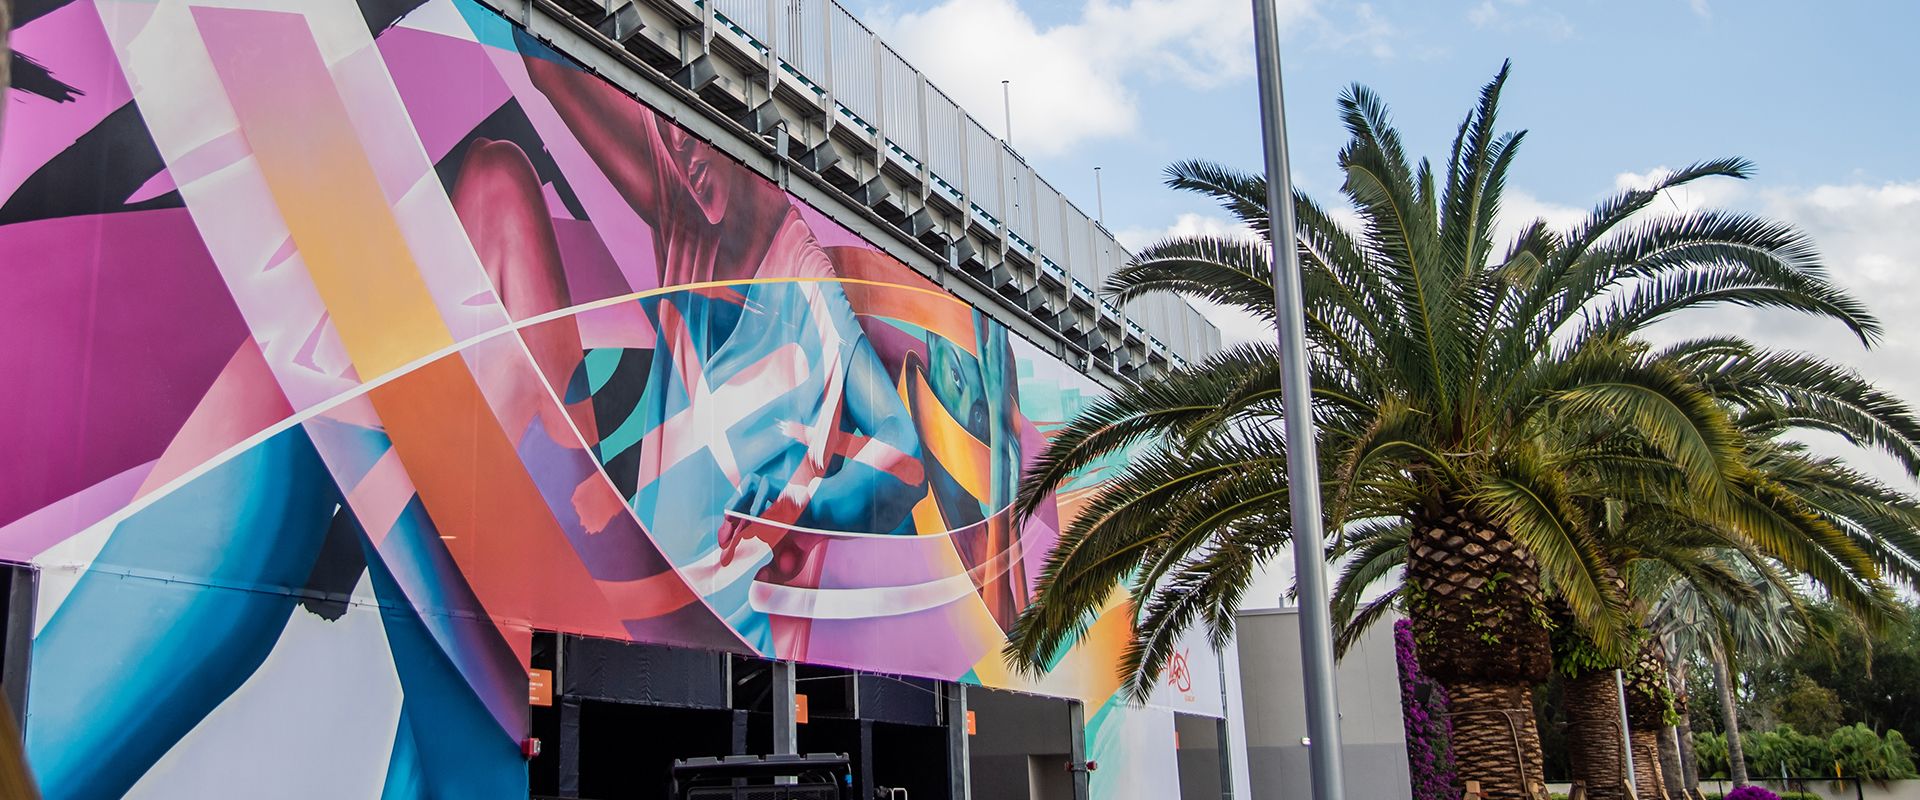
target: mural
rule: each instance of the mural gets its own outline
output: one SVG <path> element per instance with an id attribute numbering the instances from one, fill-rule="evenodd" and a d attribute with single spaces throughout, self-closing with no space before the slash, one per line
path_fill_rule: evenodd
<path id="1" fill-rule="evenodd" d="M 744 653 L 1081 697 L 1091 713 L 1109 704 L 1129 603 L 1119 594 L 1083 642 L 1037 683 L 1008 673 L 998 658 L 1005 630 L 1032 593 L 1042 560 L 1101 470 L 1060 493 L 1058 511 L 1016 526 L 1006 513 L 1022 466 L 1096 386 L 819 213 L 470 0 L 328 2 L 94 0 L 27 4 L 18 13 L 16 77 L 0 139 L 0 249 L 10 289 L 0 296 L 0 367 L 10 382 L 0 423 L 0 557 L 42 567 L 28 727 L 29 754 L 49 797 L 191 796 L 204 786 L 293 785 L 315 797 L 524 797 L 528 654 L 533 629 Z M 1219 713 L 1207 672 L 1174 690 L 1169 706 Z M 1095 758 L 1124 764 L 1123 741 L 1115 713 L 1096 726 Z"/>

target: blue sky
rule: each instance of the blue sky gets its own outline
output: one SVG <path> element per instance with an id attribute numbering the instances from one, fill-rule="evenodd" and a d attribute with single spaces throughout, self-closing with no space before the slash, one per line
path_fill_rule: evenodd
<path id="1" fill-rule="evenodd" d="M 1812 350 L 1854 366 L 1904 397 L 1920 402 L 1920 299 L 1913 280 L 1920 257 L 1920 97 L 1920 49 L 1909 42 L 1920 27 L 1920 3 L 1757 0 L 1381 0 L 1369 3 L 1280 0 L 1290 138 L 1297 184 L 1333 206 L 1340 180 L 1333 159 L 1345 139 L 1334 112 L 1336 96 L 1351 82 L 1365 83 L 1386 97 L 1413 152 L 1442 159 L 1460 120 L 1504 58 L 1515 63 L 1502 108 L 1502 127 L 1530 131 L 1509 185 L 1502 227 L 1513 231 L 1537 215 L 1564 226 L 1605 195 L 1662 169 L 1727 154 L 1745 156 L 1759 164 L 1754 181 L 1717 181 L 1670 196 L 1656 210 L 1670 214 L 1712 205 L 1763 214 L 1799 225 L 1815 238 L 1835 279 L 1865 299 L 1888 328 L 1881 344 L 1869 352 L 1837 325 L 1774 312 L 1716 311 L 1666 322 L 1656 339 L 1734 332 L 1770 345 Z M 1172 160 L 1200 157 L 1258 170 L 1260 154 L 1247 0 L 842 0 L 996 134 L 1003 128 L 1000 80 L 1013 79 L 1013 142 L 1050 182 L 1088 210 L 1095 208 L 1093 166 L 1103 168 L 1107 225 L 1126 242 L 1140 243 L 1173 232 L 1227 229 L 1224 217 L 1206 202 L 1161 187 L 1161 169 Z M 1254 322 L 1207 310 L 1229 342 L 1270 336 Z M 1888 460 L 1868 457 L 1859 462 L 1889 480 L 1907 481 Z"/>
<path id="2" fill-rule="evenodd" d="M 1506 57 L 1515 62 L 1502 122 L 1531 131 L 1512 183 L 1545 202 L 1583 207 L 1614 186 L 1616 176 L 1728 153 L 1749 156 L 1761 165 L 1758 185 L 1780 187 L 1912 180 L 1920 176 L 1920 149 L 1911 145 L 1920 112 L 1912 82 L 1920 76 L 1920 50 L 1910 43 L 1920 24 L 1920 4 L 1682 0 L 1453 2 L 1404 0 L 1360 4 L 1282 0 L 1289 123 L 1298 183 L 1325 196 L 1339 185 L 1332 159 L 1344 138 L 1333 112 L 1335 97 L 1350 82 L 1366 83 L 1387 97 L 1416 152 L 1440 156 L 1478 88 Z M 1092 208 L 1092 167 L 1103 166 L 1108 227 L 1118 230 L 1163 227 L 1180 213 L 1208 209 L 1159 187 L 1159 169 L 1172 160 L 1197 156 L 1257 168 L 1260 151 L 1243 0 L 1178 0 L 1084 3 L 1073 0 L 893 0 L 852 5 L 997 133 L 1001 123 L 1000 79 L 1013 79 L 1015 142 L 1051 182 Z M 1073 78 L 1048 74 L 1044 60 L 1019 53 L 1021 21 L 1039 35 L 1027 50 L 1072 50 L 1070 32 L 1103 33 L 1099 18 L 1130 14 L 1142 20 L 1209 19 L 1165 41 L 1095 61 L 1099 72 L 1116 75 L 1138 114 L 1124 129 L 1079 136 L 1031 118 L 1023 102 L 1052 104 L 1072 96 Z M 911 23 L 962 14 L 984 23 L 977 32 L 945 24 L 922 34 Z M 1169 57 L 1201 65 L 1197 76 L 1157 63 Z M 1025 20 L 1001 19 L 1009 5 Z"/>

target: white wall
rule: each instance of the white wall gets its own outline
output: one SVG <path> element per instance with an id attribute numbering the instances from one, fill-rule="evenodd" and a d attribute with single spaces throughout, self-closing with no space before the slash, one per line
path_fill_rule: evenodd
<path id="1" fill-rule="evenodd" d="M 1306 733 L 1296 611 L 1290 609 L 1243 611 L 1238 618 L 1239 667 L 1252 799 L 1257 800 L 1290 800 L 1310 795 L 1307 747 L 1301 744 Z M 1411 797 L 1391 627 L 1385 620 L 1356 644 L 1336 670 L 1343 745 L 1342 750 L 1346 796 L 1371 800 L 1400 800 Z"/>

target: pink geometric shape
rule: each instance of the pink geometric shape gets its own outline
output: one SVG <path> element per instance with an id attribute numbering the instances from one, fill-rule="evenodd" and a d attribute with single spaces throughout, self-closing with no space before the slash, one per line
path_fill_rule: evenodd
<path id="1" fill-rule="evenodd" d="M 12 343 L 0 351 L 0 377 L 8 387 L 0 399 L 0 452 L 11 456 L 0 460 L 0 524 L 8 523 L 55 500 L 159 457 L 247 337 L 247 330 L 186 209 L 160 210 L 62 218 L 0 227 L 0 253 L 34 254 L 11 269 L 9 291 L 0 292 L 0 340 Z"/>

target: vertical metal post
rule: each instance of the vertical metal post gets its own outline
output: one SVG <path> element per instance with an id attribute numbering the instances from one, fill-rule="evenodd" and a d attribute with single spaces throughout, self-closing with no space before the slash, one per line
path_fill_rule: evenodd
<path id="1" fill-rule="evenodd" d="M 919 165 L 920 198 L 923 205 L 930 191 L 931 175 L 930 163 L 932 158 L 929 133 L 929 122 L 927 98 L 927 82 L 923 73 L 915 70 L 917 118 L 917 137 L 916 142 Z"/>
<path id="2" fill-rule="evenodd" d="M 1102 182 L 1102 167 L 1096 165 L 1093 169 L 1096 183 L 1097 215 L 1098 214 L 1097 220 L 1100 225 L 1104 226 L 1104 198 Z"/>
<path id="3" fill-rule="evenodd" d="M 1281 362 L 1294 563 L 1299 603 L 1301 651 L 1310 760 L 1314 800 L 1342 800 L 1344 796 L 1338 704 L 1335 682 L 1332 634 L 1323 552 L 1324 548 L 1315 437 L 1304 337 L 1304 314 L 1287 146 L 1278 31 L 1274 0 L 1253 0 L 1255 48 L 1266 166 L 1279 351 Z"/>
<path id="4" fill-rule="evenodd" d="M 825 90 L 825 111 L 826 115 L 825 132 L 830 136 L 837 121 L 838 114 L 836 102 L 834 98 L 834 69 L 832 32 L 833 12 L 839 6 L 832 0 L 824 0 L 824 7 L 822 15 L 823 71 L 825 75 L 823 79 L 816 75 L 816 80 Z"/>
<path id="5" fill-rule="evenodd" d="M 766 25 L 767 29 L 764 35 L 766 50 L 766 66 L 767 73 L 766 88 L 769 102 L 772 102 L 779 78 L 780 62 L 779 54 L 782 48 L 778 34 L 779 30 L 777 0 L 765 0 Z"/>
<path id="6" fill-rule="evenodd" d="M 873 80 L 874 120 L 870 121 L 875 131 L 874 137 L 875 155 L 874 166 L 876 179 L 880 174 L 886 161 L 887 139 L 886 131 L 887 107 L 885 88 L 885 71 L 883 55 L 884 47 L 879 38 L 869 33 L 868 39 L 873 61 Z"/>
<path id="7" fill-rule="evenodd" d="M 1637 773 L 1632 745 L 1625 692 L 1623 670 L 1614 669 L 1619 706 L 1619 722 L 1624 756 L 1625 781 L 1628 786 L 1637 789 Z"/>
<path id="8" fill-rule="evenodd" d="M 970 742 L 967 727 L 967 685 L 954 682 L 945 684 L 949 767 L 949 800 L 970 800 L 971 794 L 970 769 Z"/>
<path id="9" fill-rule="evenodd" d="M 715 21 L 715 14 L 713 6 L 714 0 L 699 0 L 702 11 L 701 51 L 704 55 L 711 53 L 711 40 L 713 36 Z"/>
<path id="10" fill-rule="evenodd" d="M 1004 138 L 1008 146 L 1012 147 L 1011 130 L 1010 87 L 1010 80 L 1002 80 L 1003 90 L 1004 132 Z"/>
<path id="11" fill-rule="evenodd" d="M 796 672 L 794 662 L 774 661 L 771 666 L 773 730 L 773 754 L 797 754 L 796 689 Z"/>
<path id="12" fill-rule="evenodd" d="M 0 584 L 6 593 L 4 629 L 4 638 L 0 640 L 0 690 L 12 714 L 16 731 L 24 731 L 29 695 L 32 640 L 37 598 L 38 568 L 22 565 L 0 565 L 7 577 Z M 0 7 L 7 6 L 6 0 L 0 0 Z M 0 62 L 0 69 L 5 69 L 4 62 Z"/>
<path id="13" fill-rule="evenodd" d="M 1085 717 L 1085 708 L 1082 702 L 1076 700 L 1069 703 L 1069 742 L 1074 800 L 1090 800 L 1090 774 L 1086 764 Z"/>

